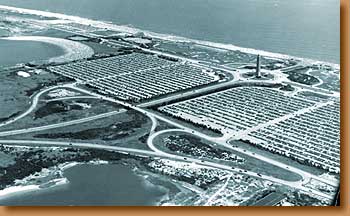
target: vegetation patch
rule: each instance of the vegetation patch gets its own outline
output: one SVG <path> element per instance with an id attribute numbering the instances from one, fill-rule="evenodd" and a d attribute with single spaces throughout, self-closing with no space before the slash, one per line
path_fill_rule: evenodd
<path id="1" fill-rule="evenodd" d="M 58 113 L 62 113 L 67 112 L 73 110 L 82 110 L 85 108 L 81 106 L 76 104 L 71 104 L 61 101 L 50 101 L 44 106 L 39 108 L 34 114 L 34 119 L 38 119 L 46 117 L 52 114 Z"/>
<path id="2" fill-rule="evenodd" d="M 60 138 L 67 139 L 90 140 L 95 139 L 100 139 L 104 141 L 108 141 L 115 140 L 127 137 L 137 129 L 142 127 L 145 121 L 147 121 L 147 117 L 131 110 L 127 112 L 132 115 L 132 120 L 123 122 L 119 122 L 108 125 L 104 127 L 94 128 L 83 130 L 76 132 L 53 133 L 41 134 L 34 135 L 35 138 L 41 138 L 56 139 Z"/>
<path id="3" fill-rule="evenodd" d="M 31 70 L 24 67 L 19 67 L 14 69 L 2 70 L 0 72 L 0 78 L 1 82 L 0 89 L 0 100 L 1 102 L 0 117 L 2 121 L 7 120 L 9 116 L 24 112 L 24 110 L 28 109 L 31 99 L 28 97 L 33 95 L 37 92 L 41 90 L 42 88 L 60 83 L 69 81 L 69 79 L 50 73 L 40 70 L 35 69 Z M 26 78 L 18 76 L 17 73 L 19 71 L 29 72 L 31 76 Z"/>
<path id="4" fill-rule="evenodd" d="M 88 162 L 94 160 L 117 161 L 124 159 L 139 159 L 139 157 L 121 153 L 96 149 L 82 150 L 71 148 L 62 148 L 56 149 L 52 148 L 38 149 L 31 148 L 27 150 L 23 151 L 18 151 L 16 152 L 15 148 L 9 147 L 5 147 L 0 145 L 0 152 L 4 152 L 6 153 L 13 154 L 15 158 L 14 163 L 8 164 L 4 167 L 0 167 L 0 190 L 5 189 L 5 188 L 14 184 L 15 180 L 22 179 L 26 177 L 41 171 L 42 169 L 57 166 L 57 165 L 69 162 Z"/>
<path id="5" fill-rule="evenodd" d="M 20 114 L 22 112 L 17 112 L 7 117 L 1 118 L 0 117 L 0 122 L 5 122 L 16 116 Z"/>
<path id="6" fill-rule="evenodd" d="M 243 163 L 244 159 L 228 151 L 219 149 L 218 148 L 214 148 L 209 145 L 202 142 L 200 138 L 188 135 L 172 135 L 163 139 L 166 148 L 167 148 L 171 151 L 176 152 L 187 155 L 190 155 L 196 157 L 203 157 L 212 159 L 216 159 L 234 162 L 239 163 Z"/>
<path id="7" fill-rule="evenodd" d="M 295 90 L 296 89 L 289 84 L 285 85 L 284 85 L 278 89 L 284 91 L 289 91 L 290 92 Z"/>
<path id="8" fill-rule="evenodd" d="M 26 94 L 26 96 L 31 96 L 38 91 L 46 87 L 56 86 L 57 85 L 61 83 L 64 83 L 73 82 L 74 80 L 67 77 L 59 76 L 56 80 L 52 80 L 48 82 L 42 82 L 38 83 L 36 87 L 31 88 L 27 90 L 25 90 Z"/>
<path id="9" fill-rule="evenodd" d="M 164 159 L 154 160 L 149 163 L 144 164 L 146 168 L 153 172 L 162 174 L 170 177 L 177 180 L 185 182 L 203 189 L 208 189 L 212 185 L 216 183 L 221 180 L 221 177 L 227 173 L 223 171 L 216 169 L 211 169 L 205 168 L 201 166 L 198 166 L 183 162 L 173 161 L 168 160 Z"/>
<path id="10" fill-rule="evenodd" d="M 293 74 L 289 74 L 288 79 L 294 82 L 296 82 L 302 84 L 309 85 L 311 86 L 319 83 L 319 81 L 316 77 L 309 75 L 305 74 L 291 73 Z"/>
<path id="11" fill-rule="evenodd" d="M 320 83 L 319 79 L 314 76 L 308 74 L 306 73 L 312 69 L 309 67 L 308 67 L 299 66 L 289 70 L 282 70 L 282 72 L 288 75 L 288 79 L 294 82 L 295 82 L 302 84 L 309 85 L 311 86 Z"/>

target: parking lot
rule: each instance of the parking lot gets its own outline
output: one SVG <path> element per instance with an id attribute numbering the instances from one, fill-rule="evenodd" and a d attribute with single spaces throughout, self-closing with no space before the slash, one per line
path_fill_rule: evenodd
<path id="1" fill-rule="evenodd" d="M 340 135 L 339 128 L 340 106 L 339 101 L 318 102 L 294 96 L 287 95 L 277 89 L 257 87 L 240 87 L 228 90 L 169 105 L 158 108 L 160 112 L 210 129 L 218 130 L 229 137 L 237 137 L 250 141 L 254 145 L 265 150 L 291 158 L 301 163 L 320 168 L 335 173 L 339 173 L 340 165 Z"/>
<path id="2" fill-rule="evenodd" d="M 301 162 L 327 170 L 331 172 L 339 173 L 340 169 L 340 124 L 339 119 L 340 109 L 339 101 L 333 104 L 322 107 L 314 111 L 306 113 L 256 131 L 251 132 L 249 135 L 261 141 L 253 142 L 259 147 L 292 158 Z"/>
<path id="3" fill-rule="evenodd" d="M 313 102 L 300 99 L 296 97 L 288 96 L 284 95 L 283 92 L 271 88 L 255 87 L 240 87 L 204 96 L 178 103 L 173 104 L 159 108 L 160 111 L 179 118 L 198 124 L 202 125 L 208 128 L 219 130 L 224 134 L 230 134 L 253 127 L 257 125 L 277 118 L 296 111 L 313 105 Z"/>
<path id="4" fill-rule="evenodd" d="M 80 62 L 58 66 L 48 67 L 51 71 L 74 79 L 82 84 L 88 84 L 98 89 L 102 92 L 110 94 L 120 99 L 128 101 L 138 102 L 145 99 L 150 99 L 159 96 L 210 84 L 216 82 L 221 78 L 211 71 L 187 63 L 170 61 L 160 58 L 154 55 L 138 53 L 132 54 L 124 55 L 108 58 Z"/>

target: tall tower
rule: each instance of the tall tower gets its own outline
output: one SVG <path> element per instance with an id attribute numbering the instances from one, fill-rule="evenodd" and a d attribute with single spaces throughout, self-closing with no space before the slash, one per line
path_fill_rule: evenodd
<path id="1" fill-rule="evenodd" d="M 260 59 L 260 55 L 257 55 L 257 59 L 256 72 L 256 78 L 261 78 L 261 66 Z"/>

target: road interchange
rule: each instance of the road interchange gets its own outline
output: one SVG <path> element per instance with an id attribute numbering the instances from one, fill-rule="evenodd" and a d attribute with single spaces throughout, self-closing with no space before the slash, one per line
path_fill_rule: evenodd
<path id="1" fill-rule="evenodd" d="M 45 147 L 49 146 L 60 147 L 73 147 L 95 149 L 107 150 L 119 152 L 128 153 L 145 156 L 156 157 L 179 161 L 184 162 L 189 162 L 197 164 L 209 168 L 214 168 L 230 172 L 237 173 L 241 173 L 239 169 L 229 166 L 193 158 L 188 158 L 186 159 L 182 156 L 167 154 L 159 153 L 151 151 L 121 147 L 102 145 L 91 143 L 70 142 L 48 141 L 19 140 L 0 140 L 0 144 L 12 145 L 21 146 L 19 145 L 28 146 L 41 146 Z M 259 175 L 253 172 L 248 171 L 243 174 L 246 175 L 253 176 L 256 178 L 265 180 L 297 189 L 306 192 L 311 193 L 320 197 L 331 199 L 334 197 L 329 195 L 313 189 L 308 188 L 304 186 L 300 185 L 300 181 L 296 182 L 292 182 L 283 180 L 268 176 L 263 175 Z"/>
<path id="2" fill-rule="evenodd" d="M 58 88 L 70 88 L 89 95 L 92 97 L 113 102 L 142 113 L 149 117 L 152 121 L 152 125 L 147 143 L 152 151 L 148 151 L 137 149 L 133 149 L 118 147 L 87 143 L 57 142 L 48 141 L 14 140 L 10 140 L 6 139 L 0 140 L 0 144 L 25 145 L 31 146 L 40 145 L 49 145 L 69 147 L 70 146 L 85 148 L 97 148 L 107 150 L 111 150 L 155 157 L 160 157 L 169 159 L 195 163 L 201 165 L 233 172 L 242 173 L 249 176 L 270 181 L 323 197 L 328 198 L 332 198 L 330 195 L 302 186 L 307 182 L 314 179 L 332 186 L 338 186 L 338 182 L 330 181 L 322 178 L 289 165 L 289 166 L 274 160 L 236 147 L 232 147 L 227 141 L 227 137 L 213 137 L 182 125 L 158 114 L 126 102 L 100 95 L 78 87 L 74 84 L 66 84 L 48 88 L 40 92 L 33 97 L 30 108 L 22 114 L 5 124 L 9 124 L 19 120 L 32 112 L 36 107 L 39 101 L 40 96 L 49 91 Z M 231 167 L 220 164 L 188 157 L 184 158 L 184 157 L 163 152 L 154 146 L 153 141 L 159 134 L 178 131 L 191 134 L 198 137 L 210 141 L 230 150 L 238 152 L 274 165 L 278 167 L 295 173 L 301 176 L 303 180 L 292 182 L 294 181 L 287 181 L 249 171 Z M 121 111 L 119 110 L 86 118 L 44 126 L 17 130 L 0 132 L 0 137 L 4 137 L 14 135 L 40 131 L 72 125 L 107 117 L 121 113 Z M 177 129 L 162 130 L 157 132 L 155 130 L 158 124 L 158 119 L 167 123 L 173 126 L 177 127 Z"/>
<path id="3" fill-rule="evenodd" d="M 300 190 L 311 192 L 309 188 L 305 188 L 303 185 L 313 179 L 335 187 L 339 187 L 339 181 L 326 179 L 292 166 L 282 163 L 278 161 L 231 145 L 230 141 L 235 137 L 228 134 L 221 137 L 210 136 L 199 131 L 169 119 L 153 111 L 147 109 L 147 107 L 178 99 L 184 97 L 191 96 L 225 87 L 229 88 L 239 84 L 246 85 L 260 83 L 271 85 L 281 83 L 294 85 L 304 90 L 315 90 L 315 87 L 310 87 L 302 84 L 298 84 L 288 81 L 283 73 L 277 73 L 273 80 L 269 81 L 240 80 L 240 76 L 237 71 L 229 70 L 223 67 L 212 65 L 204 66 L 198 61 L 158 51 L 142 48 L 140 49 L 146 52 L 176 58 L 205 68 L 209 67 L 215 69 L 222 70 L 229 73 L 233 76 L 232 80 L 214 85 L 205 87 L 198 90 L 190 90 L 184 93 L 177 93 L 164 98 L 157 99 L 136 105 L 122 101 L 78 87 L 79 83 L 75 83 L 63 84 L 56 86 L 46 88 L 32 97 L 31 107 L 23 113 L 5 122 L 0 123 L 0 127 L 13 123 L 23 118 L 32 112 L 36 107 L 42 95 L 47 92 L 59 88 L 69 88 L 86 94 L 85 98 L 93 98 L 107 101 L 118 104 L 146 115 L 152 122 L 152 126 L 147 143 L 151 150 L 157 157 L 162 156 L 171 159 L 178 159 L 174 155 L 163 152 L 156 148 L 153 144 L 153 139 L 161 134 L 173 131 L 179 131 L 190 134 L 209 141 L 229 150 L 240 153 L 271 164 L 278 167 L 295 173 L 301 176 L 303 180 L 296 182 L 292 182 L 274 179 L 268 176 L 263 176 L 262 178 L 253 172 L 247 172 L 248 175 L 293 187 Z M 35 132 L 79 124 L 111 116 L 116 115 L 127 110 L 122 109 L 85 118 L 54 124 L 37 127 L 0 132 L 0 137 L 4 137 Z M 158 124 L 158 120 L 165 122 L 177 128 L 178 129 L 164 130 L 156 132 L 155 131 Z M 319 93 L 326 95 L 339 96 L 336 92 L 323 90 Z M 0 141 L 9 144 L 13 144 L 19 140 L 7 140 L 5 139 Z M 312 193 L 325 197 L 329 195 L 315 191 L 314 190 Z M 33 145 L 36 141 L 31 142 L 22 140 L 22 144 Z M 187 162 L 199 163 L 197 159 L 188 158 Z M 92 147 L 92 145 L 82 145 L 78 144 L 73 145 L 77 147 Z M 142 153 L 133 148 L 130 152 L 137 154 Z M 64 144 L 56 142 L 51 142 L 47 141 L 46 143 Z M 217 166 L 210 162 L 205 165 Z M 116 151 L 122 151 L 126 149 L 113 149 Z M 100 149 L 111 149 L 107 146 Z M 68 97 L 66 98 L 61 98 L 61 100 L 73 98 Z M 232 172 L 231 168 L 225 167 Z"/>
<path id="4" fill-rule="evenodd" d="M 311 191 L 307 188 L 303 188 L 303 185 L 311 179 L 315 179 L 333 186 L 339 186 L 337 181 L 326 180 L 291 166 L 288 167 L 284 164 L 269 158 L 264 157 L 242 149 L 229 145 L 229 137 L 213 137 L 192 129 L 170 120 L 165 117 L 150 111 L 142 108 L 153 105 L 152 101 L 148 104 L 136 106 L 95 94 L 86 90 L 85 92 L 92 96 L 87 96 L 85 97 L 97 98 L 114 102 L 147 115 L 152 120 L 152 125 L 147 143 L 148 143 L 152 151 L 108 146 L 91 143 L 75 143 L 27 140 L 9 140 L 5 139 L 0 141 L 0 143 L 5 143 L 9 145 L 14 145 L 43 146 L 47 145 L 54 146 L 85 148 L 95 148 L 120 152 L 125 152 L 140 155 L 166 158 L 174 160 L 184 161 L 195 163 L 199 163 L 196 158 L 191 158 L 184 160 L 182 156 L 174 157 L 177 155 L 168 154 L 161 151 L 154 146 L 152 141 L 161 134 L 174 131 L 179 131 L 191 134 L 215 143 L 223 147 L 254 157 L 258 159 L 278 166 L 282 168 L 290 170 L 302 176 L 302 182 L 298 181 L 297 183 L 285 182 L 285 185 L 316 194 L 325 197 L 326 194 L 315 191 Z M 98 115 L 86 118 L 55 124 L 32 128 L 28 128 L 17 130 L 0 132 L 0 137 L 36 132 L 46 130 L 73 125 L 104 118 L 118 114 L 120 111 L 114 111 L 112 112 Z M 18 116 L 3 123 L 0 123 L 0 127 L 13 123 L 23 118 L 32 112 L 36 107 L 40 96 L 47 91 L 61 87 L 71 87 L 77 90 L 84 91 L 74 84 L 67 84 L 46 89 L 34 96 L 30 108 L 25 112 Z M 178 128 L 179 129 L 155 131 L 158 124 L 158 120 L 160 120 Z M 278 77 L 273 81 L 289 84 L 290 82 L 281 79 Z M 304 85 L 297 86 L 302 89 L 314 90 L 315 88 L 308 87 Z M 182 60 L 188 61 L 194 64 L 199 64 L 198 61 L 182 58 Z M 236 82 L 239 77 L 237 73 L 233 73 L 234 79 L 231 83 Z M 211 68 L 224 70 L 224 68 L 215 66 L 209 63 Z M 323 91 L 322 94 L 332 94 L 332 92 Z M 152 52 L 155 54 L 159 54 L 164 55 L 164 52 Z M 268 176 L 264 176 L 261 179 L 269 180 Z M 90 33 L 86 36 L 98 37 L 98 35 L 90 35 Z M 257 173 L 249 172 L 253 177 Z M 208 167 L 210 164 L 200 164 Z M 148 49 L 141 49 L 149 52 L 151 51 Z M 228 170 L 227 171 L 233 172 L 236 170 Z M 177 95 L 179 99 L 183 96 Z M 224 167 L 220 167 L 218 169 L 225 169 Z M 61 100 L 68 99 L 70 98 L 62 98 Z M 214 166 L 219 165 L 217 164 L 211 164 Z M 180 58 L 177 55 L 173 57 Z M 159 103 L 163 101 L 156 101 Z M 228 69 L 226 72 L 230 72 Z M 292 84 L 295 85 L 294 81 Z"/>

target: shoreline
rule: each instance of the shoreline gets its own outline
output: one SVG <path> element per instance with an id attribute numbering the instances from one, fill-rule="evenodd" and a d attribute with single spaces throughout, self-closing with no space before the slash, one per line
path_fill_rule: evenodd
<path id="1" fill-rule="evenodd" d="M 57 166 L 49 168 L 49 174 L 44 169 L 40 172 L 38 176 L 33 176 L 37 173 L 35 173 L 29 176 L 16 182 L 14 186 L 10 186 L 0 191 L 0 206 L 1 204 L 1 200 L 26 194 L 32 192 L 38 192 L 47 190 L 55 188 L 69 184 L 70 182 L 67 178 L 63 176 L 64 171 L 73 167 L 80 165 L 102 165 L 109 164 L 114 165 L 111 162 L 103 160 L 94 160 L 87 162 L 69 162 L 57 165 Z M 142 183 L 147 189 L 151 188 L 155 188 L 160 191 L 164 192 L 164 195 L 163 195 L 149 205 L 150 206 L 157 206 L 169 199 L 169 194 L 170 190 L 166 186 L 154 184 L 150 178 L 151 176 L 146 174 L 137 167 L 131 168 L 130 166 L 132 172 L 138 177 L 142 179 Z M 49 175 L 54 175 L 57 171 L 60 177 L 54 178 L 44 183 L 38 184 L 32 184 L 24 185 L 30 180 L 34 180 L 39 178 L 46 177 Z M 129 166 L 126 164 L 119 164 L 123 166 Z"/>
<path id="2" fill-rule="evenodd" d="M 164 192 L 164 196 L 163 194 L 159 199 L 159 200 L 154 201 L 150 206 L 158 206 L 164 201 L 169 199 L 169 196 L 170 190 L 166 187 L 162 185 L 158 185 L 153 183 L 152 180 L 153 177 L 151 173 L 149 173 L 146 171 L 141 171 L 139 167 L 135 166 L 135 168 L 131 170 L 136 176 L 142 178 L 143 182 L 142 184 L 144 184 L 146 188 L 156 188 L 160 191 Z"/>
<path id="3" fill-rule="evenodd" d="M 64 171 L 75 166 L 82 164 L 90 164 L 95 165 L 104 164 L 108 164 L 108 161 L 91 161 L 87 163 L 79 162 L 72 162 L 64 163 L 48 169 L 49 174 L 44 169 L 38 173 L 40 175 L 34 177 L 35 173 L 25 178 L 14 184 L 18 184 L 20 185 L 10 186 L 0 191 L 0 204 L 2 199 L 4 199 L 15 196 L 25 194 L 25 193 L 39 191 L 48 189 L 52 189 L 52 188 L 69 184 L 69 180 L 63 176 Z M 47 182 L 40 184 L 34 184 L 24 185 L 27 181 L 31 180 L 35 181 L 35 179 L 46 177 L 55 174 L 55 172 L 58 172 L 60 177 L 51 179 Z"/>
<path id="4" fill-rule="evenodd" d="M 199 40 L 161 33 L 157 33 L 128 26 L 114 24 L 110 22 L 98 21 L 86 18 L 58 13 L 29 9 L 13 7 L 8 6 L 0 5 L 0 9 L 7 10 L 23 14 L 29 14 L 42 16 L 47 17 L 60 19 L 77 23 L 84 23 L 84 25 L 89 25 L 100 28 L 105 28 L 109 30 L 119 31 L 123 33 L 135 34 L 141 32 L 148 36 L 158 39 L 166 40 L 176 42 L 186 42 L 199 44 L 216 48 L 234 51 L 238 51 L 245 52 L 251 54 L 259 54 L 268 57 L 284 59 L 295 59 L 306 62 L 316 64 L 326 64 L 331 66 L 336 69 L 340 69 L 340 64 L 318 60 L 293 56 L 286 54 L 278 53 L 250 48 L 246 48 L 237 46 L 232 44 L 213 42 L 203 40 Z"/>
<path id="5" fill-rule="evenodd" d="M 1 200 L 25 194 L 31 192 L 38 192 L 44 190 L 50 189 L 56 187 L 65 185 L 69 183 L 69 181 L 65 178 L 57 178 L 45 183 L 46 184 L 37 184 L 25 185 L 11 186 L 2 190 L 0 190 L 0 206 L 1 204 Z M 47 184 L 53 184 L 52 186 L 48 186 L 48 187 L 42 185 L 46 185 Z"/>
<path id="6" fill-rule="evenodd" d="M 29 41 L 40 42 L 50 44 L 58 47 L 62 49 L 64 53 L 65 54 L 53 57 L 52 57 L 47 60 L 42 60 L 45 62 L 54 63 L 52 62 L 59 63 L 64 63 L 64 62 L 77 60 L 90 57 L 94 54 L 94 50 L 90 47 L 82 43 L 61 38 L 50 37 L 40 36 L 10 36 L 12 37 L 8 37 L 0 38 L 1 40 L 20 41 Z"/>

